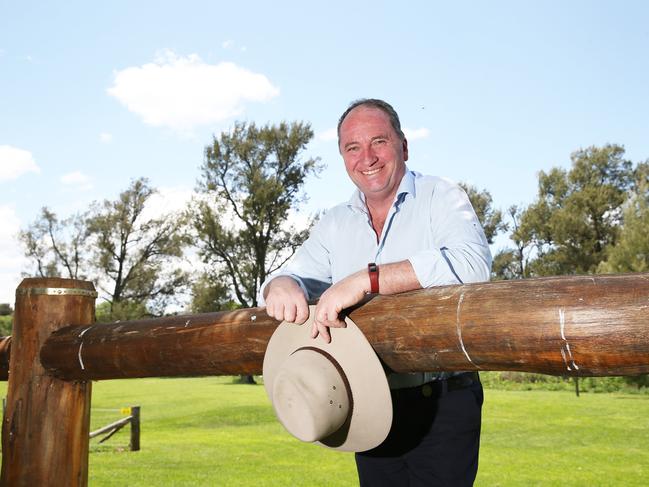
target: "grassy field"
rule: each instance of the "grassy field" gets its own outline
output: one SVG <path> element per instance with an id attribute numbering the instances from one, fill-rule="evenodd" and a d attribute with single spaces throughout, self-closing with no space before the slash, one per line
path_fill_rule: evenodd
<path id="1" fill-rule="evenodd" d="M 200 378 L 196 379 L 147 379 L 98 382 L 93 385 L 92 430 L 120 418 L 119 408 L 133 404 L 142 406 L 142 451 L 127 452 L 129 435 L 127 427 L 101 446 L 96 439 L 91 441 L 90 486 L 313 486 L 357 485 L 353 455 L 301 443 L 289 436 L 275 420 L 262 386 L 233 385 L 228 378 Z M 583 394 L 578 398 L 569 391 L 508 391 L 486 390 L 480 468 L 476 486 L 515 486 L 548 485 L 564 486 L 647 485 L 649 473 L 649 396 L 624 394 Z"/>

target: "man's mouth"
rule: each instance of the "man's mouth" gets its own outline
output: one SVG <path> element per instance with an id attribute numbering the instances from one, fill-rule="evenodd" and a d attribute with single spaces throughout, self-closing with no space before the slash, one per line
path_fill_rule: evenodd
<path id="1" fill-rule="evenodd" d="M 374 169 L 366 171 L 361 171 L 362 174 L 366 176 L 370 176 L 375 174 L 379 172 L 382 168 L 376 168 L 378 169 Z"/>

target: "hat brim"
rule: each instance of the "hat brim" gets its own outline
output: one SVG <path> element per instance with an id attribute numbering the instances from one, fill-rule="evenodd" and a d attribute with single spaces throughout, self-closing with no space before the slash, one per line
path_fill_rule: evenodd
<path id="1" fill-rule="evenodd" d="M 313 339 L 311 333 L 315 306 L 310 306 L 310 317 L 304 324 L 300 325 L 284 322 L 277 327 L 268 344 L 263 363 L 263 375 L 266 391 L 272 402 L 274 380 L 285 359 L 299 349 L 305 347 L 313 347 L 324 351 L 335 359 L 345 374 L 351 390 L 353 406 L 347 420 L 340 429 L 331 435 L 316 442 L 332 449 L 357 452 L 369 450 L 381 444 L 388 434 L 392 423 L 392 405 L 390 391 L 384 370 L 375 352 L 359 328 L 349 318 L 345 318 L 346 328 L 330 328 L 331 342 L 326 344 L 321 338 Z"/>

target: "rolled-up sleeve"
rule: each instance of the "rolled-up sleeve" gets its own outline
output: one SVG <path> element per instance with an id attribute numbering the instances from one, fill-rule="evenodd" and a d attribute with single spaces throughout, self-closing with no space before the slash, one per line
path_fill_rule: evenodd
<path id="1" fill-rule="evenodd" d="M 430 201 L 430 226 L 432 246 L 428 249 L 417 252 L 408 258 L 422 287 L 485 281 L 490 279 L 491 256 L 488 244 L 481 225 L 464 190 L 450 181 L 443 180 L 435 188 Z"/>
<path id="2" fill-rule="evenodd" d="M 272 274 L 263 282 L 259 290 L 258 301 L 260 306 L 266 306 L 263 296 L 265 288 L 272 279 L 281 276 L 287 276 L 292 278 L 299 284 L 307 299 L 314 299 L 320 296 L 331 284 L 332 280 L 331 275 L 330 256 L 325 240 L 327 233 L 326 228 L 329 224 L 326 215 L 313 226 L 307 239 L 297 251 L 289 263 L 279 271 Z"/>

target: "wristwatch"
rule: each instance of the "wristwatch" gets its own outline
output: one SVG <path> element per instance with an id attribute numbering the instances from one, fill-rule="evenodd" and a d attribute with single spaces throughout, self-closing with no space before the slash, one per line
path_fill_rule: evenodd
<path id="1" fill-rule="evenodd" d="M 370 294 L 379 294 L 379 269 L 376 263 L 368 263 L 368 271 L 370 282 Z"/>

